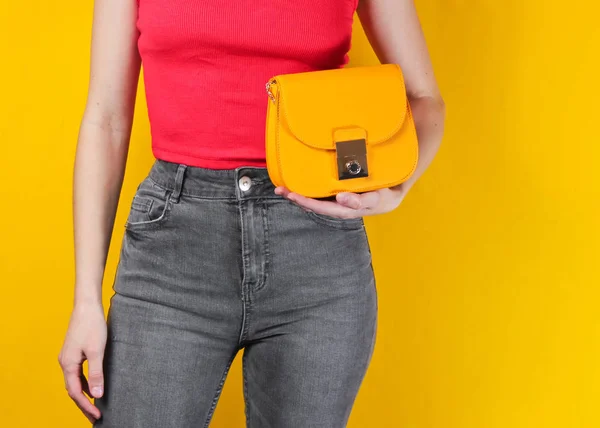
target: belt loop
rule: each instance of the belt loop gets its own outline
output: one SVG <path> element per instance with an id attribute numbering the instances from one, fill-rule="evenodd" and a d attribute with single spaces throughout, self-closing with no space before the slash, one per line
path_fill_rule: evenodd
<path id="1" fill-rule="evenodd" d="M 177 168 L 175 178 L 175 182 L 173 191 L 170 198 L 173 203 L 178 203 L 180 197 L 183 184 L 184 176 L 187 165 L 180 163 Z"/>

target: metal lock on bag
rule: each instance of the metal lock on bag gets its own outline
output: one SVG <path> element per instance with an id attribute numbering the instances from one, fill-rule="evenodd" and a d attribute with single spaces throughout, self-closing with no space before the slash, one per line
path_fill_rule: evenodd
<path id="1" fill-rule="evenodd" d="M 365 139 L 359 139 L 355 140 L 336 141 L 336 150 L 338 170 L 338 178 L 341 180 L 363 177 L 368 177 L 368 167 L 366 153 L 366 143 Z"/>
<path id="2" fill-rule="evenodd" d="M 335 140 L 336 153 L 338 177 L 339 180 L 344 180 L 369 176 L 368 169 L 366 142 L 366 135 L 362 138 L 358 138 L 344 139 L 355 133 L 351 128 L 346 130 L 339 130 L 334 133 L 334 138 L 341 138 Z"/>

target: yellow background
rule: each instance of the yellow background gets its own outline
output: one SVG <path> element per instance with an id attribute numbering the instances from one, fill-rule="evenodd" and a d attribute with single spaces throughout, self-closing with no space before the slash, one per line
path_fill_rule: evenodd
<path id="1" fill-rule="evenodd" d="M 600 426 L 599 207 L 599 74 L 598 47 L 600 43 L 599 9 L 595 2 L 458 0 L 416 1 L 448 112 L 446 136 L 437 159 L 396 212 L 367 220 L 378 283 L 380 318 L 375 354 L 352 413 L 349 427 L 454 428 L 588 428 Z M 73 268 L 71 200 L 72 167 L 77 134 L 87 91 L 92 1 L 1 1 L 0 5 L 0 145 L 2 151 L 0 241 L 1 290 L 0 427 L 77 427 L 89 425 L 66 394 L 57 359 L 72 304 Z M 142 83 L 122 201 L 128 201 L 152 161 Z M 240 352 L 228 378 L 214 418 L 213 427 L 243 427 Z M 128 204 L 120 204 L 104 285 L 104 297 L 107 304 Z M 357 21 L 351 65 L 377 62 Z"/>

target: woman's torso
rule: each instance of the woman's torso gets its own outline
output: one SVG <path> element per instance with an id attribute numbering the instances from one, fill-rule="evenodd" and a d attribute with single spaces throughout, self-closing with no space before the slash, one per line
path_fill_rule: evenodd
<path id="1" fill-rule="evenodd" d="M 207 0 L 199 2 L 179 0 L 137 0 L 139 5 L 137 26 L 140 32 L 138 47 L 142 58 L 145 89 L 152 136 L 152 151 L 157 158 L 213 169 L 235 168 L 239 166 L 265 166 L 264 139 L 267 98 L 265 84 L 269 78 L 277 74 L 343 67 L 347 63 L 351 40 L 352 22 L 357 0 L 252 0 Z"/>

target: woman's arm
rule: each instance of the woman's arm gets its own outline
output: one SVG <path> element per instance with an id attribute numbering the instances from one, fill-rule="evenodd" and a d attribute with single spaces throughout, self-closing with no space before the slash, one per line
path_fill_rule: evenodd
<path id="1" fill-rule="evenodd" d="M 381 63 L 395 63 L 400 65 L 405 79 L 407 93 L 414 118 L 419 142 L 419 160 L 416 170 L 410 179 L 400 185 L 405 194 L 429 166 L 438 150 L 442 139 L 445 115 L 445 105 L 438 87 L 422 30 L 413 0 L 359 0 L 357 14 L 370 44 Z"/>
<path id="2" fill-rule="evenodd" d="M 359 194 L 346 192 L 337 193 L 335 202 L 313 199 L 291 192 L 284 187 L 278 187 L 275 191 L 308 210 L 340 218 L 351 218 L 388 212 L 397 208 L 410 188 L 431 163 L 441 143 L 445 114 L 445 105 L 436 82 L 421 26 L 412 0 L 358 0 L 357 13 L 366 36 L 381 63 L 398 63 L 403 71 L 407 93 L 414 119 L 419 143 L 419 160 L 416 170 L 408 180 L 397 186 Z"/>
<path id="3" fill-rule="evenodd" d="M 59 356 L 59 361 L 64 373 L 66 387 L 70 396 L 89 419 L 99 417 L 99 410 L 84 396 L 82 391 L 95 397 L 102 396 L 103 382 L 102 364 L 106 337 L 106 327 L 102 302 L 102 283 L 109 245 L 125 170 L 141 63 L 137 47 L 138 32 L 136 27 L 137 11 L 136 0 L 95 0 L 94 7 L 91 40 L 91 57 L 88 94 L 78 136 L 73 176 L 73 209 L 75 257 L 75 280 L 74 305 L 65 340 Z M 79 379 L 84 359 L 88 359 L 89 380 Z"/>
<path id="4" fill-rule="evenodd" d="M 88 96 L 80 128 L 74 165 L 73 206 L 76 259 L 76 283 L 75 304 L 84 303 L 98 304 L 102 302 L 101 285 L 110 238 L 124 174 L 133 117 L 135 100 L 141 64 L 137 48 L 138 33 L 135 25 L 137 10 L 136 0 L 95 0 L 91 45 L 91 60 Z"/>

